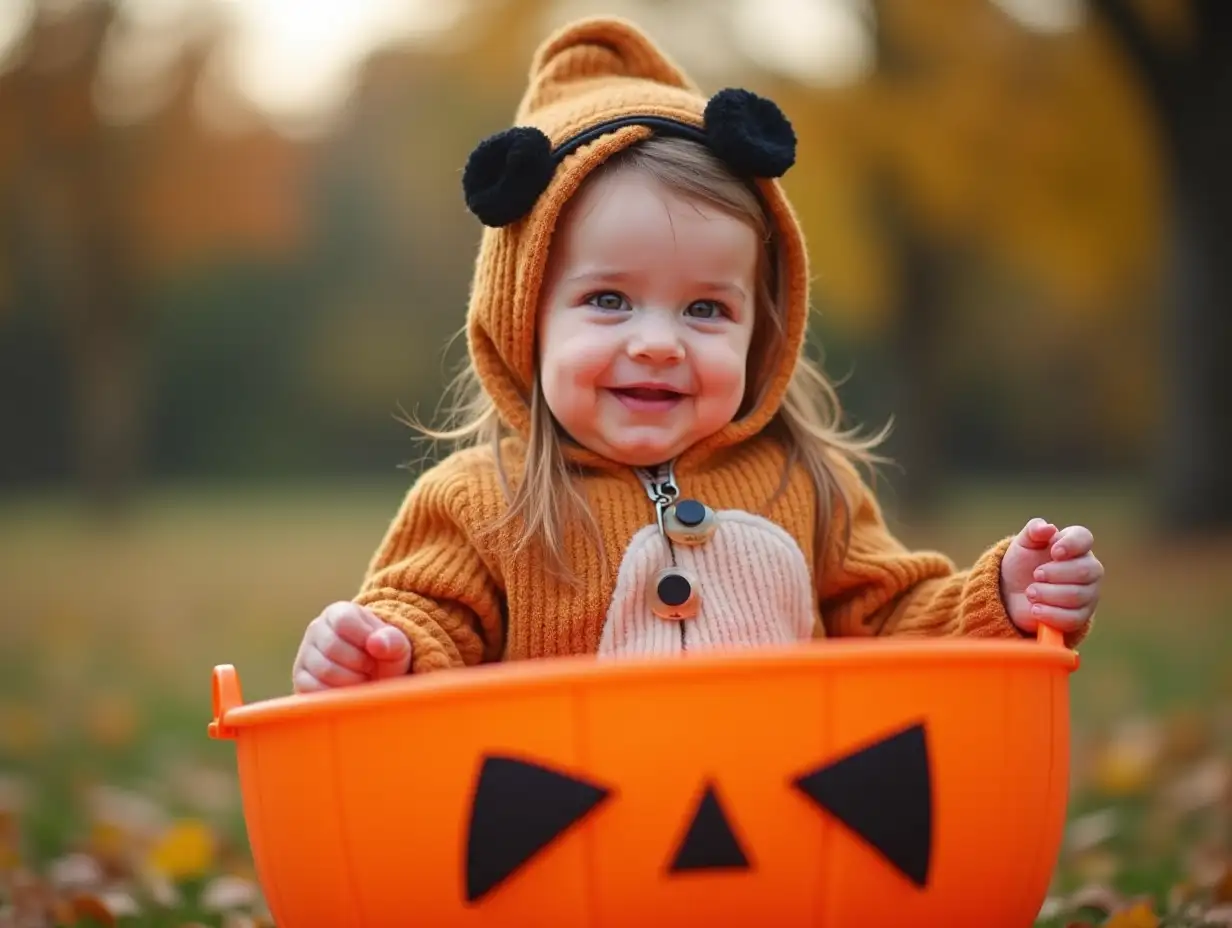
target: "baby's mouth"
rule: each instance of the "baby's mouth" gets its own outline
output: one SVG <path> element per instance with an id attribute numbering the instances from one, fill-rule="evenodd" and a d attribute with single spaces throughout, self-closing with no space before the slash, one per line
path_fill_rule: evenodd
<path id="1" fill-rule="evenodd" d="M 685 398 L 685 394 L 666 388 L 642 387 L 609 388 L 612 395 L 624 406 L 631 411 L 643 413 L 655 413 L 666 412 L 674 408 Z"/>
<path id="2" fill-rule="evenodd" d="M 661 388 L 634 387 L 626 388 L 613 388 L 613 392 L 620 396 L 640 401 L 653 402 L 657 401 L 662 402 L 671 401 L 681 398 L 683 394 L 673 390 Z"/>

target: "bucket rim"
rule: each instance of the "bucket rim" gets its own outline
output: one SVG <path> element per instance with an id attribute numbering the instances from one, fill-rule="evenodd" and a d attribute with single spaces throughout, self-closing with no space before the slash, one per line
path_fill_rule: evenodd
<path id="1" fill-rule="evenodd" d="M 592 655 L 546 658 L 488 664 L 465 668 L 465 672 L 437 671 L 310 693 L 284 695 L 243 704 L 237 669 L 231 664 L 218 665 L 213 670 L 214 718 L 209 727 L 211 738 L 235 737 L 239 730 L 327 713 L 333 716 L 399 703 L 409 708 L 459 699 L 498 699 L 556 690 L 589 691 L 636 683 L 673 681 L 678 685 L 761 676 L 771 679 L 813 671 L 881 669 L 897 666 L 904 669 L 943 668 L 983 663 L 1002 669 L 1040 668 L 1070 673 L 1079 667 L 1079 655 L 1068 647 L 1038 644 L 1035 640 L 969 639 L 957 640 L 829 639 L 802 644 L 736 651 L 706 651 L 671 657 L 645 656 L 604 659 Z"/>

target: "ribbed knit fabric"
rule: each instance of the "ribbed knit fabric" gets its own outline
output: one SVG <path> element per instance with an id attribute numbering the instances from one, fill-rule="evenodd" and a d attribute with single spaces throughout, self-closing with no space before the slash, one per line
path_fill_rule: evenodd
<path id="1" fill-rule="evenodd" d="M 756 180 L 772 219 L 782 260 L 785 348 L 771 363 L 770 386 L 750 412 L 686 451 L 674 464 L 681 497 L 697 499 L 723 515 L 720 534 L 698 550 L 677 549 L 677 558 L 701 577 L 702 612 L 684 625 L 684 647 L 732 647 L 813 637 L 881 635 L 1019 637 L 999 597 L 999 567 L 1009 539 L 1002 539 L 962 573 L 940 553 L 908 551 L 888 532 L 874 497 L 849 465 L 834 462 L 857 503 L 850 517 L 851 547 L 846 559 L 839 555 L 847 520 L 828 525 L 821 551 L 813 544 L 817 501 L 807 473 L 797 466 L 780 495 L 786 451 L 764 428 L 778 413 L 801 348 L 808 314 L 808 270 L 802 233 L 777 181 Z M 669 560 L 655 524 L 655 509 L 632 469 L 570 444 L 569 459 L 585 468 L 584 491 L 604 536 L 599 546 L 577 525 L 566 526 L 563 552 L 579 583 L 572 585 L 548 571 L 540 551 L 513 549 L 516 528 L 484 533 L 506 510 L 493 452 L 485 448 L 457 452 L 420 477 L 407 495 L 371 563 L 356 600 L 405 632 L 414 646 L 413 672 L 498 660 L 603 653 L 672 652 L 683 624 L 652 617 L 646 602 L 646 585 Z M 562 207 L 588 173 L 615 152 L 647 136 L 649 130 L 634 125 L 604 135 L 565 158 L 545 192 L 523 220 L 483 231 L 468 311 L 468 345 L 472 362 L 503 420 L 515 432 L 500 452 L 513 481 L 518 482 L 529 422 L 528 394 L 534 380 L 536 306 L 552 231 Z M 541 128 L 554 145 L 611 117 L 658 114 L 702 125 L 707 98 L 631 23 L 601 18 L 570 25 L 548 39 L 536 54 L 515 123 Z M 1072 647 L 1086 635 L 1086 628 L 1068 637 Z"/>
<path id="2" fill-rule="evenodd" d="M 624 556 L 599 646 L 600 656 L 639 653 L 673 654 L 691 650 L 782 644 L 811 639 L 821 616 L 811 582 L 811 572 L 801 549 L 785 530 L 764 518 L 739 511 L 721 511 L 716 514 L 717 531 L 705 544 L 695 547 L 675 546 L 676 566 L 688 570 L 698 581 L 699 612 L 694 618 L 670 622 L 653 614 L 650 595 L 659 571 L 672 562 L 668 546 L 655 525 L 648 525 L 635 535 Z"/>
<path id="3" fill-rule="evenodd" d="M 570 565 L 582 582 L 573 587 L 553 576 L 533 549 L 515 553 L 509 532 L 481 534 L 505 509 L 493 456 L 486 448 L 456 453 L 420 477 L 409 493 L 374 557 L 357 601 L 404 631 L 414 644 L 413 672 L 489 661 L 598 653 L 611 618 L 609 653 L 672 649 L 668 631 L 646 631 L 646 576 L 671 562 L 653 558 L 659 539 L 652 505 L 632 470 L 596 471 L 585 484 L 604 536 L 601 550 L 576 526 L 567 527 L 565 544 Z M 969 571 L 958 571 L 948 558 L 930 551 L 908 551 L 888 532 L 875 499 L 864 484 L 856 481 L 850 551 L 839 558 L 844 521 L 834 523 L 820 552 L 813 545 L 814 494 L 806 472 L 794 470 L 784 492 L 774 497 L 786 459 L 781 446 L 763 435 L 677 471 L 682 496 L 699 499 L 723 515 L 722 538 L 692 551 L 677 547 L 677 560 L 702 577 L 703 620 L 693 622 L 702 643 L 726 646 L 792 637 L 903 635 L 922 637 L 1021 637 L 1007 615 L 999 593 L 1000 561 L 1010 538 L 1003 539 L 984 553 Z M 809 618 L 799 604 L 801 563 L 807 565 Z M 517 469 L 518 442 L 506 441 L 507 462 Z M 1066 637 L 1071 648 L 1085 637 L 1087 628 Z M 679 635 L 678 622 L 657 620 Z M 761 518 L 781 528 L 781 535 L 767 528 Z M 850 481 L 856 471 L 840 471 Z"/>

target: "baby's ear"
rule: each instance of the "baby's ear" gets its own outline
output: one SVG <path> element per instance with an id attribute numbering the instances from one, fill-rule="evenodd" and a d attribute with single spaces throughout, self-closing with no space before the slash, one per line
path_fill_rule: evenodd
<path id="1" fill-rule="evenodd" d="M 470 210 L 485 226 L 498 227 L 510 224 L 529 212 L 551 181 L 555 170 L 550 139 L 538 128 L 521 126 L 503 130 L 482 141 L 468 158 L 462 179 L 465 202 Z"/>
<path id="2" fill-rule="evenodd" d="M 706 135 L 710 149 L 738 175 L 768 178 L 780 177 L 794 165 L 797 139 L 790 122 L 774 102 L 742 89 L 725 89 L 714 95 L 707 104 L 704 115 Z"/>

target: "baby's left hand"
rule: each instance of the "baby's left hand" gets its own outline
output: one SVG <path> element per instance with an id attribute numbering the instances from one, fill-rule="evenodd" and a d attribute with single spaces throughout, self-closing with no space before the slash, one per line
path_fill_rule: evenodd
<path id="1" fill-rule="evenodd" d="M 1071 526 L 1061 530 L 1042 519 L 1036 518 L 1029 521 L 1009 545 L 1001 564 L 1001 595 L 1010 619 L 1024 632 L 1034 633 L 1041 622 L 1065 633 L 1078 630 L 1092 617 L 1098 602 L 1104 567 L 1092 552 L 1093 534 L 1084 526 Z"/>

